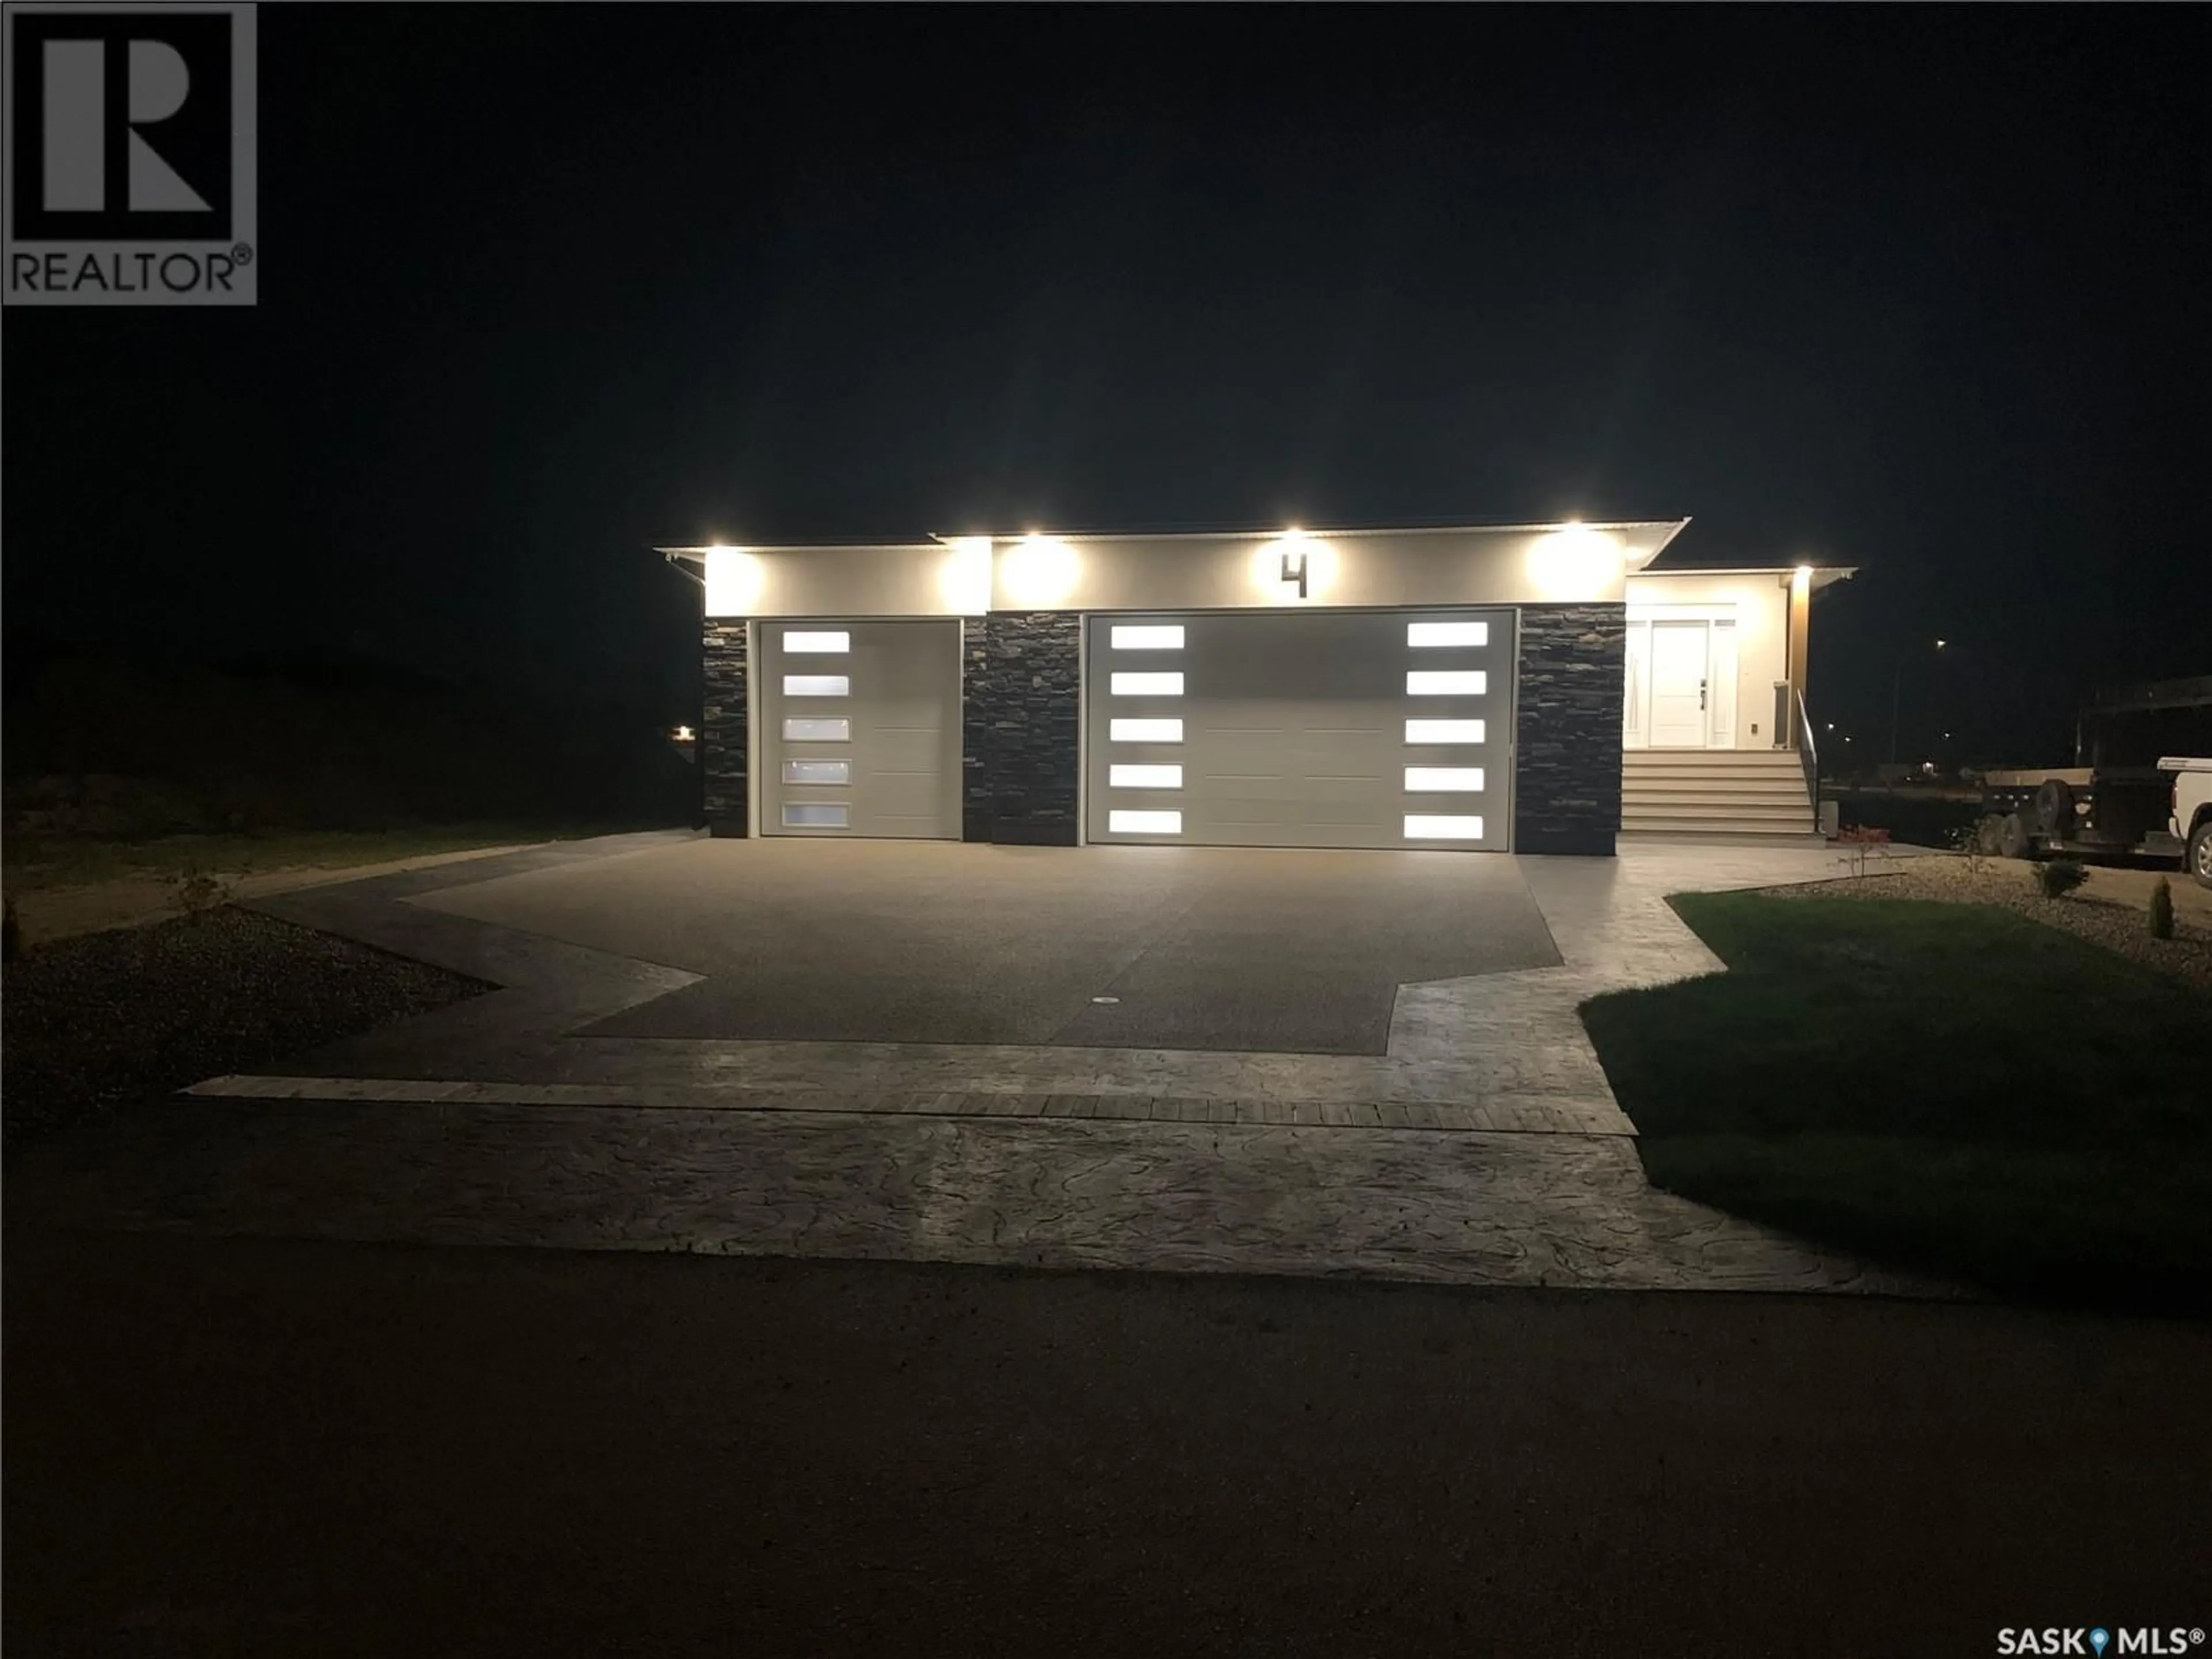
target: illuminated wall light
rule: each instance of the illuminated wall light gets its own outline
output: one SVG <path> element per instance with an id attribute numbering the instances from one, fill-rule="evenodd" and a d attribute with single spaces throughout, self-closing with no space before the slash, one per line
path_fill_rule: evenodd
<path id="1" fill-rule="evenodd" d="M 1408 696 L 1483 695 L 1486 693 L 1486 672 L 1477 671 L 1408 671 L 1406 676 L 1406 690 Z"/>
<path id="2" fill-rule="evenodd" d="M 705 550 L 705 614 L 710 617 L 740 617 L 751 614 L 757 607 L 765 585 L 766 568 L 757 556 L 732 547 L 715 545 Z"/>
<path id="3" fill-rule="evenodd" d="M 950 609 L 964 615 L 985 615 L 991 608 L 993 568 L 993 543 L 988 537 L 951 538 L 939 568 L 939 583 L 940 596 Z"/>
<path id="4" fill-rule="evenodd" d="M 1176 835 L 1181 833 L 1182 814 L 1178 811 L 1122 810 L 1109 811 L 1109 830 L 1115 833 Z"/>
<path id="5" fill-rule="evenodd" d="M 1000 569 L 1001 583 L 1011 603 L 1024 607 L 1048 608 L 1063 603 L 1073 592 L 1080 577 L 1081 562 L 1075 550 L 1060 538 L 1032 533 L 1006 552 Z"/>
<path id="6" fill-rule="evenodd" d="M 781 690 L 786 697 L 843 697 L 850 695 L 850 677 L 842 675 L 805 675 L 787 674 L 782 677 Z"/>
<path id="7" fill-rule="evenodd" d="M 1544 599 L 1553 600 L 1601 600 L 1618 598 L 1624 589 L 1626 561 L 1619 538 L 1571 523 L 1538 538 L 1528 553 L 1528 573 L 1532 584 Z"/>
<path id="8" fill-rule="evenodd" d="M 687 742 L 694 740 L 695 735 L 693 729 L 687 725 L 679 725 L 675 727 L 672 735 L 674 741 L 679 742 Z"/>
<path id="9" fill-rule="evenodd" d="M 1183 740 L 1183 721 L 1179 719 L 1114 719 L 1109 721 L 1109 739 L 1117 742 L 1181 744 Z"/>
<path id="10" fill-rule="evenodd" d="M 1178 764 L 1114 764 L 1109 767 L 1109 784 L 1112 787 L 1178 789 L 1182 787 L 1183 768 Z"/>
<path id="11" fill-rule="evenodd" d="M 848 653 L 850 647 L 850 634 L 846 631 L 805 631 L 786 630 L 781 642 L 787 653 Z"/>

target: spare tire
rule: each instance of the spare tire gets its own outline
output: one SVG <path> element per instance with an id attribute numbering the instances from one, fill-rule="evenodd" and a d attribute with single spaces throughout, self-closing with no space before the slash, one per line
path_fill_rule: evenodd
<path id="1" fill-rule="evenodd" d="M 1999 828 L 1999 850 L 2007 859 L 2026 859 L 2031 855 L 2033 843 L 2028 830 L 2019 812 L 2007 814 L 2002 820 Z"/>
<path id="2" fill-rule="evenodd" d="M 2038 788 L 2033 805 L 2034 830 L 2045 836 L 2072 839 L 2075 823 L 2075 805 L 2073 787 L 2063 779 L 2047 778 Z"/>

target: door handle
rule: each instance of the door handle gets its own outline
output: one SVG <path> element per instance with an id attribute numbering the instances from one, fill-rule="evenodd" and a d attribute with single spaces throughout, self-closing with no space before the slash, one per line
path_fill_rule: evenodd
<path id="1" fill-rule="evenodd" d="M 1700 684 L 1700 710 L 1705 711 L 1707 708 L 1707 696 L 1708 680 L 1701 678 Z"/>

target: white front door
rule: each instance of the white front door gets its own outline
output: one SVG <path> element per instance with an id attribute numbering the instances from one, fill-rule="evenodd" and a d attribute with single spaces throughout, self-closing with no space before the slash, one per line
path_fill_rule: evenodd
<path id="1" fill-rule="evenodd" d="M 1707 689 L 1709 623 L 1702 621 L 1655 622 L 1651 627 L 1649 743 L 1652 747 L 1706 747 L 1708 740 Z"/>

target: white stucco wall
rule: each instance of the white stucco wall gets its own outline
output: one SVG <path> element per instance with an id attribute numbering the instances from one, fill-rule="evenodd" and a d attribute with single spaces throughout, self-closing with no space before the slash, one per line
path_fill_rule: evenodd
<path id="1" fill-rule="evenodd" d="M 1617 601 L 1624 599 L 1627 568 L 1651 556 L 1681 527 L 1679 522 L 1536 530 L 1523 528 L 1296 535 L 1024 538 L 883 547 L 711 550 L 705 555 L 708 617 L 909 617 L 973 615 L 989 610 L 1164 611 L 1249 608 L 1288 605 L 1340 607 Z M 1306 595 L 1281 577 L 1285 554 L 1307 565 Z"/>
<path id="2" fill-rule="evenodd" d="M 1787 680 L 1788 576 L 1781 574 L 1714 574 L 1674 573 L 1629 576 L 1626 584 L 1629 618 L 1664 617 L 1672 607 L 1678 615 L 1729 614 L 1735 617 L 1737 639 L 1736 718 L 1733 747 L 1766 750 L 1774 746 L 1774 684 Z"/>

